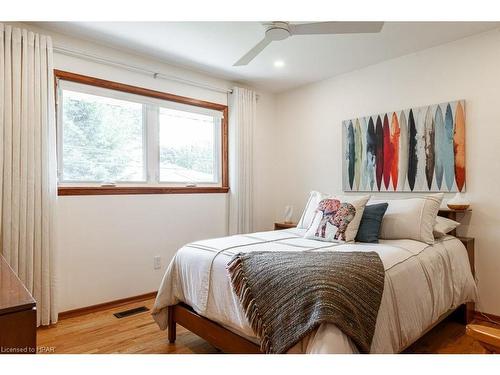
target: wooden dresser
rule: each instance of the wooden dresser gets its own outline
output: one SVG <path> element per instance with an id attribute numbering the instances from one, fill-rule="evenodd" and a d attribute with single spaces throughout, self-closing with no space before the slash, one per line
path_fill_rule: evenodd
<path id="1" fill-rule="evenodd" d="M 1 254 L 0 256 L 0 354 L 36 354 L 36 302 Z"/>

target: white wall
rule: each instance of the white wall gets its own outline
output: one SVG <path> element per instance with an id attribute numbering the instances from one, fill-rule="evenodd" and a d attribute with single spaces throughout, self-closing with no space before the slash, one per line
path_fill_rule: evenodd
<path id="1" fill-rule="evenodd" d="M 500 191 L 500 32 L 496 30 L 378 64 L 279 95 L 276 100 L 276 115 L 278 127 L 275 131 L 279 136 L 275 157 L 283 161 L 277 170 L 273 186 L 279 188 L 279 194 L 275 193 L 275 216 L 280 217 L 285 204 L 294 204 L 297 219 L 309 192 L 314 189 L 326 192 L 340 193 L 342 189 L 341 178 L 341 121 L 354 117 L 459 99 L 466 99 L 467 193 L 472 202 L 473 211 L 461 233 L 476 237 L 476 269 L 480 294 L 479 310 L 500 316 L 500 200 L 497 195 Z"/>
<path id="2" fill-rule="evenodd" d="M 195 240 L 226 235 L 226 214 L 227 210 L 225 194 L 193 194 L 191 195 L 160 195 L 60 197 L 58 203 L 58 224 L 59 238 L 58 255 L 59 271 L 58 283 L 60 309 L 63 311 L 156 291 L 167 266 L 177 249 L 186 243 Z M 153 270 L 153 258 L 156 254 L 162 257 L 162 269 Z"/>
<path id="3" fill-rule="evenodd" d="M 90 196 L 60 196 L 58 202 L 58 279 L 60 312 L 137 295 L 157 290 L 165 270 L 177 249 L 184 244 L 201 239 L 227 235 L 227 194 L 197 194 L 177 195 Z M 63 70 L 223 104 L 227 104 L 227 95 L 183 84 L 150 77 L 118 68 L 91 62 L 78 58 L 54 54 L 54 68 Z M 117 50 L 101 45 L 42 29 L 34 25 L 14 24 L 52 36 L 54 45 L 136 65 L 146 67 L 152 70 L 219 87 L 230 88 L 233 83 Z M 265 140 L 266 127 L 273 127 L 274 96 L 261 91 L 257 106 L 258 123 L 255 131 L 257 140 Z M 267 154 L 257 154 L 255 164 L 256 184 L 267 179 L 269 172 L 266 163 Z M 263 210 L 256 207 L 259 228 L 270 229 L 272 222 L 272 209 Z M 156 254 L 162 257 L 162 270 L 153 270 L 153 258 Z M 257 198 L 265 194 L 260 187 L 255 189 Z"/>

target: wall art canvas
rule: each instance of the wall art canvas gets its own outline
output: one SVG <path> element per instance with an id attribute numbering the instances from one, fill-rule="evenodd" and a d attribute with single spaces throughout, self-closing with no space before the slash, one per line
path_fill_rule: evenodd
<path id="1" fill-rule="evenodd" d="M 465 192 L 465 100 L 449 102 L 374 115 L 343 121 L 343 191 L 396 191 L 419 192 Z"/>

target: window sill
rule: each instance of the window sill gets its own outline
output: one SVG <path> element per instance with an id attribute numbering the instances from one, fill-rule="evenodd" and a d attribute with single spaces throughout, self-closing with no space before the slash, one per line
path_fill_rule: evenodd
<path id="1" fill-rule="evenodd" d="M 114 187 L 84 187 L 80 186 L 76 187 L 66 186 L 58 187 L 58 195 L 61 196 L 90 195 L 127 195 L 150 194 L 196 194 L 219 193 L 226 193 L 229 191 L 229 187 L 150 187 Z"/>

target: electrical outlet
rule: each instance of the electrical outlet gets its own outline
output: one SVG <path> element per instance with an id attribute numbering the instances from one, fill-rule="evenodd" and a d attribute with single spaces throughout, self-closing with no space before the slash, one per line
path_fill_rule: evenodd
<path id="1" fill-rule="evenodd" d="M 161 257 L 159 256 L 155 256 L 154 259 L 154 269 L 161 269 Z"/>

